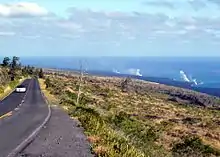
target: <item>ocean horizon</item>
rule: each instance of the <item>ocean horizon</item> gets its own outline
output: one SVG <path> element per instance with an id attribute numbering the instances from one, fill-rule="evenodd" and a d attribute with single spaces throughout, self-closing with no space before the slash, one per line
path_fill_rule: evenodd
<path id="1" fill-rule="evenodd" d="M 168 78 L 173 80 L 192 83 L 196 86 L 203 87 L 220 88 L 220 57 L 53 57 L 48 56 L 46 57 L 19 57 L 23 65 L 28 65 L 45 68 L 51 68 L 73 70 L 79 70 L 82 63 L 83 69 L 88 72 L 104 73 L 113 74 L 123 74 L 136 76 L 143 77 L 149 77 Z"/>

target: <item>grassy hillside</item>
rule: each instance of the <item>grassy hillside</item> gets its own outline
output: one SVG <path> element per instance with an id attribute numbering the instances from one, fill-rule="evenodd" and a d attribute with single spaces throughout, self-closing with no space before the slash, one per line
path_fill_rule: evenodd
<path id="1" fill-rule="evenodd" d="M 52 103 L 56 103 L 64 107 L 71 117 L 79 120 L 84 128 L 89 140 L 92 144 L 94 153 L 98 156 L 125 157 L 154 156 L 158 157 L 169 156 L 181 157 L 186 156 L 220 156 L 220 113 L 219 109 L 220 105 L 218 98 L 183 89 L 141 81 L 137 81 L 128 79 L 124 80 L 119 78 L 95 77 L 91 76 L 84 78 L 80 100 L 80 104 L 76 105 L 76 100 L 79 82 L 79 78 L 76 76 L 69 77 L 54 75 L 49 75 L 45 81 L 46 85 L 44 91 Z M 41 80 L 41 85 L 43 88 L 43 83 Z"/>
<path id="2" fill-rule="evenodd" d="M 5 68 L 0 67 L 0 84 L 3 85 L 7 83 L 9 80 L 10 82 L 10 78 L 8 74 L 8 70 L 9 69 Z"/>

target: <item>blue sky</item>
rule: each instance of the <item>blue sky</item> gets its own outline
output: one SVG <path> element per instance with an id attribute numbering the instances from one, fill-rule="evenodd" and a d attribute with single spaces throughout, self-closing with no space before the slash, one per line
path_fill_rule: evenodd
<path id="1" fill-rule="evenodd" d="M 220 56 L 220 0 L 120 0 L 116 1 L 108 0 L 103 1 L 99 0 L 64 0 L 60 1 L 44 0 L 0 0 L 0 56 L 5 55 L 34 56 L 129 56 Z"/>

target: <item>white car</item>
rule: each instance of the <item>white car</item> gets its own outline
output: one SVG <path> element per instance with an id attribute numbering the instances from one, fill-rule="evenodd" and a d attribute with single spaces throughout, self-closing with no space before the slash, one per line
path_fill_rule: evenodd
<path id="1" fill-rule="evenodd" d="M 18 93 L 25 93 L 26 91 L 26 87 L 22 85 L 20 85 L 16 87 L 15 91 Z"/>

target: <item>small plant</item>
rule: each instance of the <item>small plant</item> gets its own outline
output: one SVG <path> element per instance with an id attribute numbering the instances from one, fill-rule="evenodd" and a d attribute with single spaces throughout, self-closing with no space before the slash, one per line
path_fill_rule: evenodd
<path id="1" fill-rule="evenodd" d="M 76 94 L 69 91 L 66 91 L 65 94 L 71 99 L 76 100 L 77 99 L 77 95 Z"/>
<path id="2" fill-rule="evenodd" d="M 0 86 L 0 94 L 3 94 L 4 92 L 4 87 L 2 86 Z"/>
<path id="3" fill-rule="evenodd" d="M 197 118 L 187 117 L 182 120 L 184 124 L 191 124 L 192 125 L 197 123 L 201 121 L 201 119 Z"/>
<path id="4" fill-rule="evenodd" d="M 117 126 L 119 126 L 121 123 L 129 118 L 130 118 L 128 114 L 123 111 L 120 111 L 119 113 L 112 118 L 113 123 Z"/>
<path id="5" fill-rule="evenodd" d="M 80 121 L 85 129 L 89 137 L 93 136 L 94 137 L 98 137 L 98 141 L 97 139 L 93 144 L 93 151 L 97 157 L 98 156 L 121 157 L 121 156 L 132 157 L 145 157 L 145 155 L 140 151 L 130 144 L 129 143 L 126 139 L 112 129 L 105 120 L 95 109 L 84 107 L 76 107 L 76 109 L 70 114 L 73 116 L 77 116 Z M 89 138 L 90 140 L 91 142 L 91 138 Z"/>
<path id="6" fill-rule="evenodd" d="M 41 68 L 38 74 L 39 78 L 44 78 L 44 73 L 42 68 Z"/>
<path id="7" fill-rule="evenodd" d="M 45 81 L 46 87 L 47 88 L 51 87 L 52 85 L 50 78 L 47 77 Z"/>
<path id="8" fill-rule="evenodd" d="M 134 146 L 135 146 L 140 149 L 147 155 L 153 156 L 156 155 L 160 154 L 160 153 L 166 156 L 166 152 L 154 143 L 159 137 L 159 133 L 154 127 L 150 126 L 145 126 L 141 123 L 135 119 L 131 118 L 128 114 L 122 111 L 116 115 L 111 118 L 110 118 L 113 123 L 117 128 L 117 129 L 122 131 L 128 138 L 130 142 L 134 144 Z"/>
<path id="9" fill-rule="evenodd" d="M 19 81 L 17 80 L 13 80 L 15 81 L 11 81 L 9 84 L 10 88 L 12 88 L 12 89 L 16 87 L 19 83 Z"/>
<path id="10" fill-rule="evenodd" d="M 212 148 L 208 145 L 203 144 L 202 140 L 200 138 L 196 137 L 186 137 L 183 143 L 177 143 L 177 144 L 173 146 L 172 150 L 173 154 L 174 157 L 189 156 L 195 156 L 195 155 L 203 157 L 204 156 L 212 156 L 210 155 L 220 156 L 220 152 Z"/>

